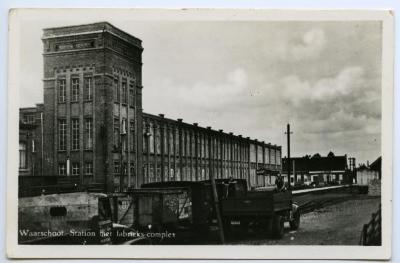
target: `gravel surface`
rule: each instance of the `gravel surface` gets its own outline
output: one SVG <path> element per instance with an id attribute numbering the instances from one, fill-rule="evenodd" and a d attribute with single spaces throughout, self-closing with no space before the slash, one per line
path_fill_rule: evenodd
<path id="1" fill-rule="evenodd" d="M 284 237 L 280 240 L 276 240 L 268 238 L 266 233 L 264 233 L 259 229 L 251 229 L 246 232 L 241 232 L 237 228 L 228 239 L 228 244 L 269 245 L 358 245 L 359 240 L 363 224 L 367 223 L 370 219 L 372 213 L 376 211 L 379 207 L 380 201 L 380 197 L 357 196 L 353 199 L 314 210 L 315 211 L 301 215 L 301 224 L 299 229 L 295 231 L 290 231 L 288 223 L 284 226 L 286 228 Z"/>

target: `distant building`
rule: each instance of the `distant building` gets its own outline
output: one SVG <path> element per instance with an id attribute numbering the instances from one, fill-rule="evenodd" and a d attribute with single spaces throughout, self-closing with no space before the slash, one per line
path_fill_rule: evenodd
<path id="1" fill-rule="evenodd" d="M 382 170 L 381 165 L 382 161 L 382 157 L 381 156 L 379 157 L 373 162 L 372 162 L 370 166 L 369 166 L 371 170 L 378 172 L 378 176 L 380 180 L 382 177 Z"/>
<path id="2" fill-rule="evenodd" d="M 356 175 L 357 173 L 356 179 L 356 183 L 359 185 L 369 185 L 372 181 L 381 179 L 381 157 L 379 157 L 370 165 L 369 166 L 364 164 L 360 165 L 356 170 Z"/>
<path id="3" fill-rule="evenodd" d="M 325 158 L 317 154 L 313 156 L 295 157 L 291 157 L 291 184 L 302 184 L 309 185 L 314 183 L 318 184 L 322 183 L 327 184 L 339 184 L 348 182 L 350 177 L 350 173 L 347 162 L 347 155 L 337 156 L 330 154 Z M 287 182 L 287 158 L 282 158 L 282 174 Z"/>

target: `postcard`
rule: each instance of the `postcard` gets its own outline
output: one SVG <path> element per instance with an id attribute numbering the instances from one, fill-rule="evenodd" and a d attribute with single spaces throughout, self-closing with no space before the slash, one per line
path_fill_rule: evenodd
<path id="1" fill-rule="evenodd" d="M 10 258 L 256 259 L 389 259 L 391 255 L 393 103 L 393 15 L 390 11 L 334 10 L 158 9 L 12 9 L 9 14 L 8 144 L 7 203 L 7 253 Z"/>

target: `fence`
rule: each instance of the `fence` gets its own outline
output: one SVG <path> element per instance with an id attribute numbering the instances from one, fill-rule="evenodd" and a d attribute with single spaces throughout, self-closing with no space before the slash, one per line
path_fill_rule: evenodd
<path id="1" fill-rule="evenodd" d="M 360 238 L 360 242 L 359 243 L 360 245 L 369 246 L 381 246 L 381 221 L 382 223 L 381 216 L 381 206 L 380 206 L 377 212 L 372 214 L 371 219 L 368 224 L 364 224 Z"/>

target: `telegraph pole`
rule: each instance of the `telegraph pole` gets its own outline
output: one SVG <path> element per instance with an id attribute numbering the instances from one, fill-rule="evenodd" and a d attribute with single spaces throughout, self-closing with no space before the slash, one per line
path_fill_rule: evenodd
<path id="1" fill-rule="evenodd" d="M 292 188 L 291 187 L 291 177 L 290 179 L 291 171 L 291 167 L 290 150 L 290 135 L 292 132 L 290 130 L 290 124 L 287 124 L 287 131 L 284 133 L 287 134 L 287 163 L 288 181 L 288 189 Z"/>
<path id="2" fill-rule="evenodd" d="M 211 184 L 214 203 L 214 207 L 216 214 L 219 231 L 220 242 L 223 244 L 225 243 L 224 228 L 220 211 L 219 198 L 216 187 L 214 170 L 213 167 L 213 161 L 212 163 L 214 153 L 212 150 L 212 144 L 211 127 L 207 127 L 208 131 L 208 152 L 209 172 L 209 177 Z"/>

